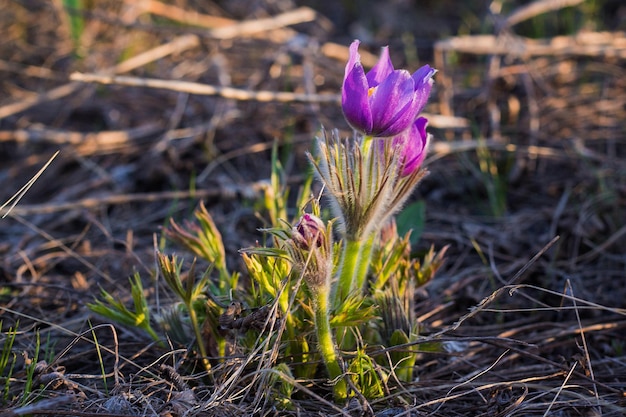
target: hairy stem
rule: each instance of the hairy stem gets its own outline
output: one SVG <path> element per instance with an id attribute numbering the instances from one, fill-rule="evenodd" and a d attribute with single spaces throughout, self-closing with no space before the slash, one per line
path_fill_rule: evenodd
<path id="1" fill-rule="evenodd" d="M 342 376 L 343 373 L 337 357 L 336 349 L 331 330 L 328 305 L 329 297 L 329 292 L 328 288 L 317 288 L 312 290 L 314 295 L 315 325 L 317 333 L 319 348 L 330 378 L 334 383 L 334 395 L 336 400 L 344 400 L 347 396 L 347 385 Z"/>
<path id="2" fill-rule="evenodd" d="M 340 261 L 338 282 L 335 294 L 334 305 L 336 308 L 340 306 L 352 292 L 356 287 L 354 280 L 358 269 L 358 261 L 362 243 L 357 240 L 350 240 L 346 238 L 343 244 L 342 256 Z"/>
<path id="3" fill-rule="evenodd" d="M 360 246 L 356 263 L 356 268 L 353 276 L 354 288 L 358 291 L 363 291 L 365 287 L 365 282 L 370 265 L 374 244 L 374 240 L 377 235 L 377 232 L 373 232 L 365 241 L 360 244 Z"/>

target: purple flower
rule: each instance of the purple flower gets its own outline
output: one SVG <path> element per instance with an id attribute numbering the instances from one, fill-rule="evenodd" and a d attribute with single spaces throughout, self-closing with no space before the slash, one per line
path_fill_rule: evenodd
<path id="1" fill-rule="evenodd" d="M 407 70 L 394 70 L 387 47 L 383 48 L 379 60 L 373 68 L 366 74 L 360 60 L 358 49 L 360 42 L 356 40 L 351 44 L 349 60 L 346 66 L 342 91 L 342 108 L 346 119 L 353 128 L 368 136 L 383 137 L 390 137 L 398 135 L 413 125 L 418 115 L 425 106 L 433 84 L 432 76 L 437 71 L 427 65 L 423 66 L 412 75 Z"/>
<path id="2" fill-rule="evenodd" d="M 393 138 L 392 146 L 398 150 L 401 158 L 401 170 L 402 168 L 401 176 L 409 176 L 419 168 L 425 158 L 429 139 L 429 136 L 426 131 L 428 120 L 423 117 L 418 117 L 415 121 L 408 129 Z"/>

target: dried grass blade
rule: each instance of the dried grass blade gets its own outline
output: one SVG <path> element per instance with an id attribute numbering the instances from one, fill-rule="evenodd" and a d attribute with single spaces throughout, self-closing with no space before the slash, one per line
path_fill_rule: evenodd
<path id="1" fill-rule="evenodd" d="M 0 207 L 0 212 L 10 203 L 14 200 L 13 204 L 9 207 L 3 215 L 2 218 L 5 218 L 19 202 L 26 193 L 43 173 L 60 152 L 61 151 L 56 151 L 48 160 L 44 166 L 26 183 L 23 187 Z"/>

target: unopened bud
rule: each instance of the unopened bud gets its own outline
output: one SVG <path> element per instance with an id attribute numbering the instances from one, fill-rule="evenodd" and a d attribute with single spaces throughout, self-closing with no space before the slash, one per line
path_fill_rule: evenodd
<path id="1" fill-rule="evenodd" d="M 295 269 L 304 275 L 305 280 L 311 289 L 316 289 L 329 284 L 330 274 L 332 271 L 332 242 L 329 230 L 324 222 L 316 216 L 311 214 L 305 213 L 298 222 L 292 229 L 291 239 L 287 240 L 286 243 Z"/>
<path id="2" fill-rule="evenodd" d="M 310 250 L 313 248 L 319 248 L 325 245 L 324 244 L 326 239 L 326 226 L 323 221 L 316 216 L 306 213 L 305 213 L 294 227 L 293 239 L 300 248 L 306 250 Z"/>

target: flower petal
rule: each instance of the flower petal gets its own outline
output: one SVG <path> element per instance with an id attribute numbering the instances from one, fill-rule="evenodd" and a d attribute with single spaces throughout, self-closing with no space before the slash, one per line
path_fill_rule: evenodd
<path id="1" fill-rule="evenodd" d="M 356 62 L 351 70 L 347 72 L 344 81 L 342 91 L 342 109 L 345 117 L 349 124 L 355 129 L 367 134 L 371 133 L 372 127 L 372 115 L 369 103 L 368 92 L 368 85 L 364 70 L 360 62 Z"/>
<path id="2" fill-rule="evenodd" d="M 419 117 L 411 127 L 393 139 L 394 147 L 399 148 L 402 155 L 402 176 L 407 176 L 411 174 L 420 167 L 425 158 L 429 140 L 429 136 L 426 131 L 428 120 L 423 117 Z"/>
<path id="3" fill-rule="evenodd" d="M 415 82 L 415 95 L 419 114 L 422 111 L 426 105 L 434 82 L 432 78 L 437 71 L 428 65 L 425 65 L 416 71 L 412 76 L 412 77 Z"/>
<path id="4" fill-rule="evenodd" d="M 414 81 L 409 73 L 404 70 L 396 70 L 387 77 L 373 92 L 370 97 L 370 106 L 372 118 L 372 134 L 375 136 L 388 137 L 397 135 L 408 128 L 416 119 L 418 112 L 418 104 L 415 99 L 414 85 Z"/>
<path id="5" fill-rule="evenodd" d="M 416 83 L 416 87 L 418 87 L 425 83 L 430 82 L 432 83 L 432 78 L 437 71 L 433 68 L 428 65 L 424 65 L 413 73 L 412 77 Z"/>
<path id="6" fill-rule="evenodd" d="M 367 74 L 367 78 L 369 87 L 373 87 L 377 86 L 394 71 L 394 68 L 391 59 L 390 59 L 388 47 L 383 47 L 381 53 L 380 57 L 377 63 L 371 69 Z"/>
<path id="7" fill-rule="evenodd" d="M 349 51 L 349 59 L 345 68 L 344 77 L 344 81 L 348 76 L 354 67 L 356 63 L 360 63 L 360 55 L 358 52 L 358 48 L 360 44 L 360 40 L 354 40 L 350 46 Z"/>

